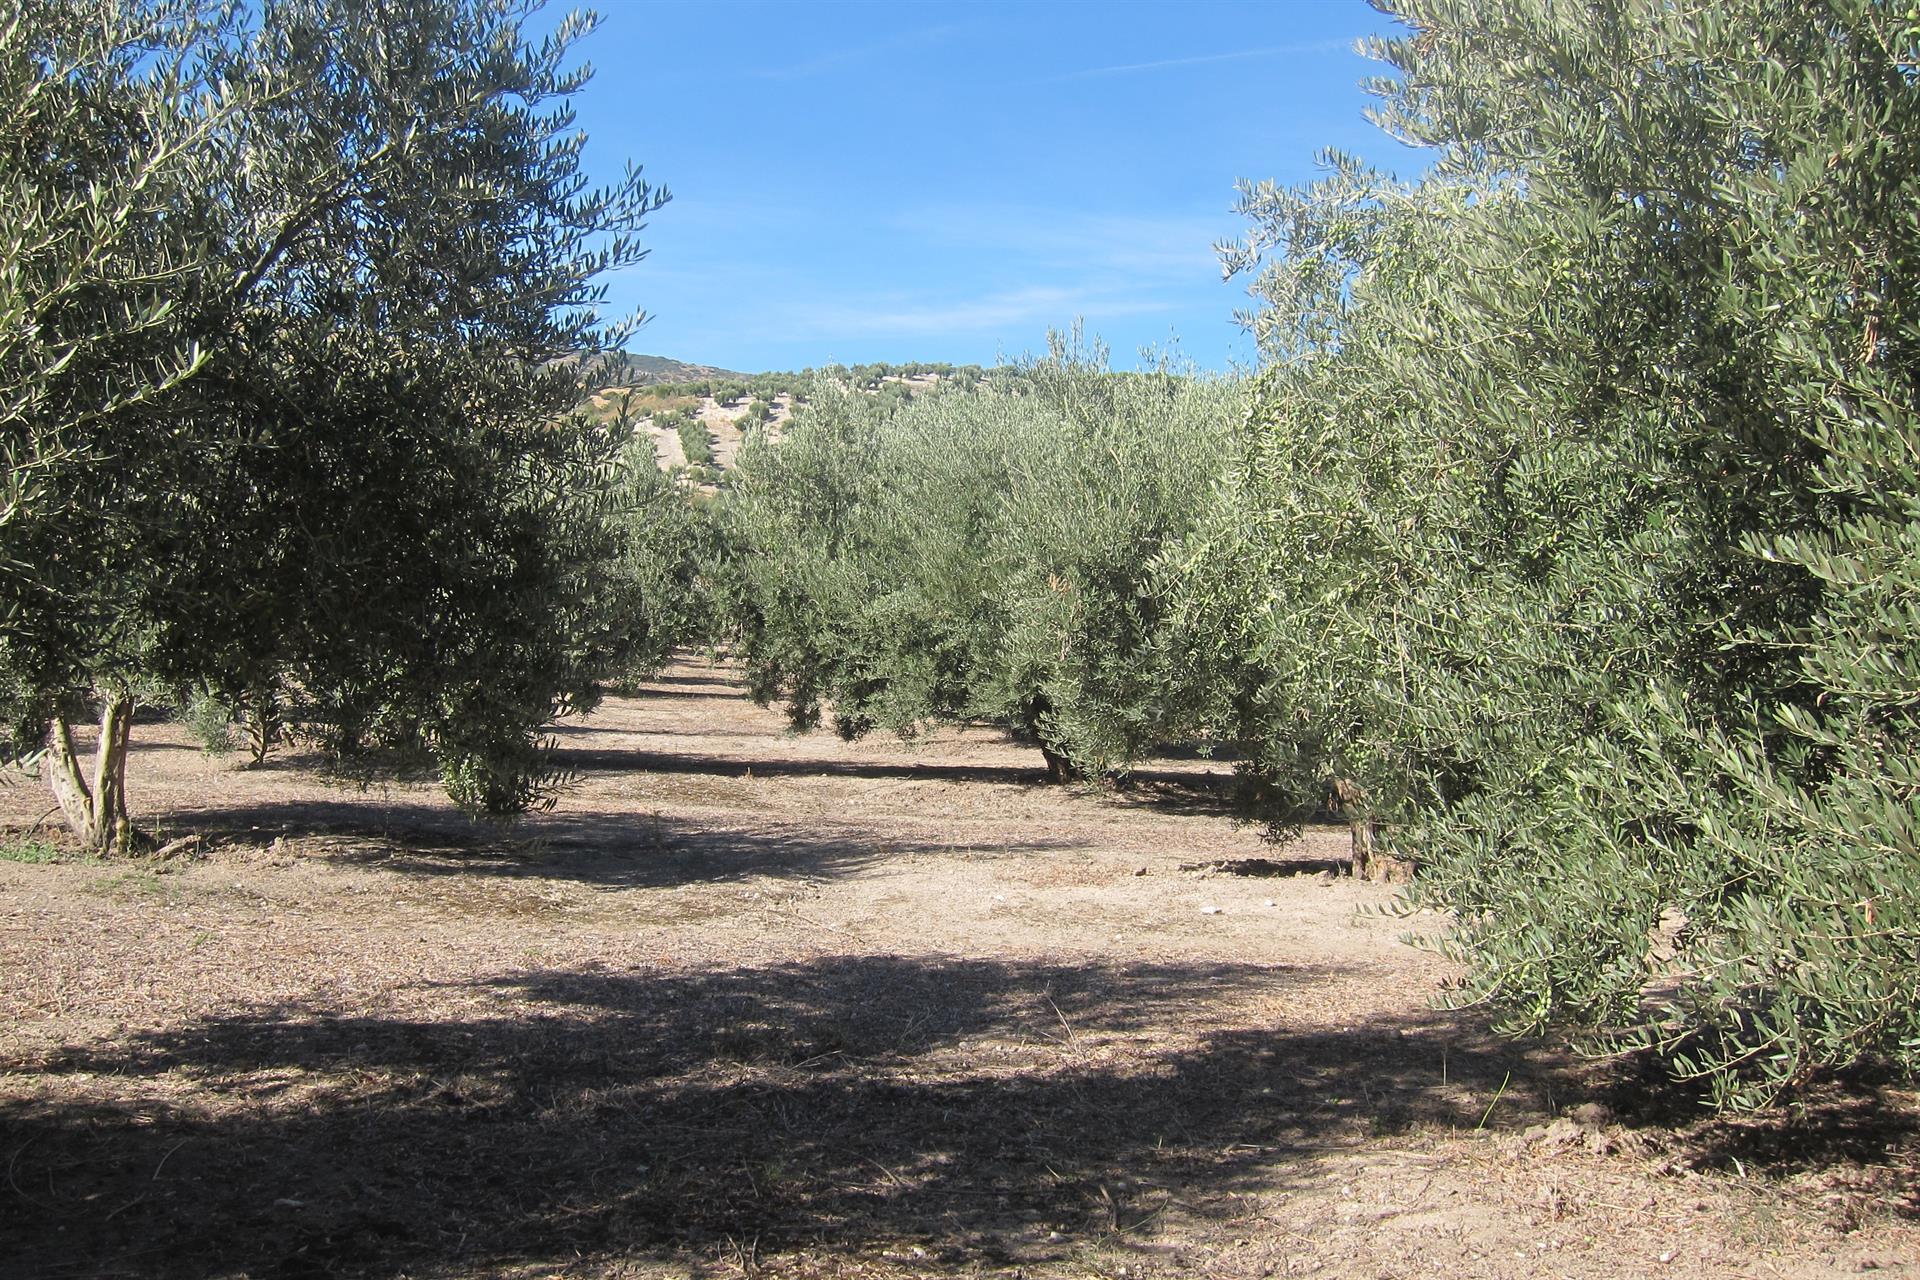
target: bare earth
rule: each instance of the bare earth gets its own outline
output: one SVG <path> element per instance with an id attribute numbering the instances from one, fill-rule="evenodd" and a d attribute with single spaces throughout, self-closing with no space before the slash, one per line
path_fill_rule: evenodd
<path id="1" fill-rule="evenodd" d="M 747 435 L 741 425 L 749 406 L 745 400 L 730 408 L 721 407 L 709 397 L 702 397 L 696 417 L 706 428 L 712 442 L 715 466 L 732 469 Z M 677 432 L 648 417 L 639 423 L 636 430 L 651 435 L 657 463 L 662 470 L 670 471 L 687 465 L 685 451 Z M 793 407 L 791 396 L 781 395 L 772 398 L 766 430 L 776 438 L 791 415 Z M 938 379 L 906 380 L 916 386 L 929 385 Z"/>
<path id="2" fill-rule="evenodd" d="M 164 837 L 205 832 L 199 852 L 163 863 L 0 865 L 0 1276 L 1496 1277 L 1920 1275 L 1920 1108 L 1913 1094 L 1859 1081 L 1777 1120 L 1709 1123 L 1691 1101 L 1611 1066 L 1490 1039 L 1472 1017 L 1433 1010 L 1448 964 L 1401 941 L 1435 922 L 1387 915 L 1392 891 L 1323 876 L 1346 842 L 1328 831 L 1276 850 L 1222 815 L 1223 765 L 1166 761 L 1125 793 L 1043 786 L 1038 757 L 981 728 L 940 733 L 914 746 L 783 735 L 779 717 L 747 703 L 727 669 L 688 664 L 558 734 L 580 782 L 551 813 L 505 832 L 461 820 L 431 783 L 333 783 L 298 755 L 254 771 L 203 756 L 173 725 L 139 726 L 131 800 Z M 0 819 L 17 834 L 43 820 L 45 792 L 25 781 L 0 789 Z"/>

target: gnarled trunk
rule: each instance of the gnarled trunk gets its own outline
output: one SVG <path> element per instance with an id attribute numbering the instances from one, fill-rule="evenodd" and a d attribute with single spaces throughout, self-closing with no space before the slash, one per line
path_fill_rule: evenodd
<path id="1" fill-rule="evenodd" d="M 281 724 L 278 702 L 271 686 L 264 686 L 255 690 L 246 714 L 246 729 L 251 758 L 251 766 L 261 766 L 280 736 Z"/>
<path id="2" fill-rule="evenodd" d="M 1057 748 L 1048 736 L 1047 728 L 1053 709 L 1052 703 L 1044 692 L 1036 692 L 1029 696 L 1021 709 L 1021 718 L 1016 728 L 1016 735 L 1037 746 L 1043 755 L 1049 779 L 1055 783 L 1065 783 L 1079 780 L 1081 773 L 1067 754 Z"/>
<path id="3" fill-rule="evenodd" d="M 1366 790 L 1351 779 L 1335 778 L 1331 788 L 1341 813 L 1348 821 L 1351 839 L 1351 871 L 1355 878 L 1385 883 L 1409 883 L 1413 877 L 1416 865 L 1407 859 L 1390 854 L 1380 848 L 1381 823 L 1369 812 Z"/>
<path id="4" fill-rule="evenodd" d="M 1380 824 L 1368 811 L 1366 789 L 1353 779 L 1335 778 L 1330 786 L 1341 811 L 1348 821 L 1351 839 L 1351 873 L 1355 878 L 1385 882 L 1409 879 L 1411 868 L 1403 860 L 1385 855 L 1378 848 Z"/>
<path id="5" fill-rule="evenodd" d="M 104 699 L 90 780 L 80 761 L 69 722 L 63 714 L 54 718 L 53 739 L 45 767 L 48 784 L 74 835 L 90 849 L 101 854 L 129 852 L 138 839 L 128 816 L 125 798 L 125 770 L 133 709 L 132 698 L 115 692 Z"/>
<path id="6" fill-rule="evenodd" d="M 1385 878 L 1376 847 L 1378 824 L 1373 818 L 1356 818 L 1349 819 L 1351 842 L 1351 868 L 1354 877 L 1368 880 Z"/>
<path id="7" fill-rule="evenodd" d="M 1040 747 L 1050 780 L 1055 783 L 1066 783 L 1079 780 L 1081 774 L 1070 758 L 1042 742 Z"/>

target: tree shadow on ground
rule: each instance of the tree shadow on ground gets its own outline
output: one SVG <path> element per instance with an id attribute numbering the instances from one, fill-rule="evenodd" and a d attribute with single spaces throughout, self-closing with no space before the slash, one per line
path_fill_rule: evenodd
<path id="1" fill-rule="evenodd" d="M 689 739 L 706 738 L 737 741 L 747 736 L 737 727 L 722 725 L 711 728 L 691 728 L 675 722 L 644 726 L 619 726 L 596 722 L 568 721 L 549 725 L 545 731 L 563 745 L 571 739 L 589 738 L 620 739 L 624 738 L 647 739 L 668 737 Z M 782 736 L 776 732 L 764 736 L 777 737 Z"/>
<path id="2" fill-rule="evenodd" d="M 561 769 L 586 775 L 612 773 L 693 774 L 729 778 L 803 778 L 818 777 L 960 783 L 1030 787 L 1049 785 L 1044 765 L 1037 755 L 1032 767 L 990 764 L 959 764 L 907 761 L 833 760 L 738 754 L 707 755 L 622 748 L 561 747 L 552 751 L 551 760 Z"/>
<path id="3" fill-rule="evenodd" d="M 1234 777 L 1228 774 L 1144 768 L 1132 771 L 1104 789 L 1103 799 L 1108 803 L 1128 807 L 1212 817 L 1245 818 L 1247 811 L 1238 794 Z"/>
<path id="4" fill-rule="evenodd" d="M 1680 1162 L 1691 1169 L 1780 1176 L 1816 1171 L 1845 1171 L 1837 1181 L 1869 1189 L 1880 1206 L 1920 1218 L 1920 1117 L 1908 1096 L 1898 1103 L 1904 1082 L 1885 1063 L 1869 1060 L 1810 1080 L 1768 1112 L 1712 1114 L 1711 1090 L 1703 1079 L 1676 1079 L 1666 1061 L 1645 1050 L 1617 1056 L 1589 1073 L 1593 1094 L 1624 1127 L 1646 1131 L 1677 1131 L 1683 1136 L 1676 1149 Z"/>
<path id="5" fill-rule="evenodd" d="M 621 688 L 617 696 L 639 699 L 659 697 L 706 697 L 748 701 L 748 692 L 740 675 L 736 672 L 717 671 L 711 674 L 692 674 L 684 672 L 657 674 L 639 683 Z"/>
<path id="6" fill-rule="evenodd" d="M 212 848 L 224 843 L 254 845 L 285 837 L 294 853 L 414 875 L 518 877 L 567 880 L 612 889 L 727 883 L 760 877 L 814 881 L 852 872 L 879 860 L 915 854 L 964 852 L 988 858 L 1084 849 L 1084 840 L 1037 837 L 983 847 L 930 835 L 917 838 L 813 819 L 792 822 L 754 821 L 750 827 L 723 826 L 668 815 L 577 810 L 533 817 L 508 829 L 472 820 L 448 806 L 340 801 L 288 801 L 225 809 L 175 810 L 167 815 L 167 833 L 175 837 L 188 830 L 206 836 Z"/>
<path id="7" fill-rule="evenodd" d="M 630 885 L 729 879 L 770 872 L 821 876 L 868 861 L 883 842 L 894 852 L 972 850 L 956 841 L 882 841 L 858 823 L 777 824 L 758 821 L 747 831 L 643 812 L 609 812 L 588 808 L 593 796 L 564 797 L 556 810 L 500 824 L 467 816 L 437 794 L 423 794 L 417 778 L 401 780 L 397 788 L 336 778 L 332 795 L 257 801 L 240 806 L 173 807 L 148 817 L 173 837 L 190 832 L 241 844 L 283 837 L 367 843 L 365 854 L 397 867 L 410 858 L 435 869 L 449 856 L 474 858 L 464 869 L 487 870 L 477 856 L 491 854 L 493 868 L 529 869 L 528 850 L 565 851 L 565 859 L 547 859 L 544 873 Z M 994 765 L 820 760 L 562 747 L 554 761 L 586 782 L 630 773 L 735 781 L 816 777 L 1051 788 L 1042 769 Z M 1228 811 L 1215 779 L 1173 772 L 1137 775 L 1141 782 L 1118 800 L 1130 807 L 1214 814 Z M 1083 848 L 1078 841 L 1038 840 L 992 846 L 993 853 Z M 268 766 L 328 779 L 318 757 L 303 756 Z M 178 744 L 142 743 L 137 752 L 175 748 Z"/>
<path id="8" fill-rule="evenodd" d="M 770 779 L 834 778 L 1055 789 L 1061 786 L 1052 780 L 1037 752 L 1033 766 L 923 761 L 835 760 L 740 754 L 697 754 L 628 748 L 577 747 L 562 745 L 551 754 L 556 767 L 585 776 L 631 773 Z M 1085 789 L 1096 791 L 1104 801 L 1129 807 L 1227 817 L 1239 812 L 1230 779 L 1173 770 L 1138 770 L 1128 775 L 1124 788 L 1090 782 Z"/>
<path id="9" fill-rule="evenodd" d="M 1247 878 L 1287 878 L 1310 875 L 1346 875 L 1352 872 L 1352 858 L 1294 857 L 1282 858 L 1219 859 L 1180 865 L 1181 872 L 1197 872 Z"/>
<path id="10" fill-rule="evenodd" d="M 1214 1003 L 1220 992 L 1310 999 L 1319 971 L 1227 965 L 1047 965 L 863 955 L 705 974 L 589 971 L 540 972 L 423 994 L 445 1006 L 403 1017 L 339 1016 L 327 1007 L 279 1006 L 62 1050 L 17 1066 L 15 1100 L 0 1106 L 7 1180 L 0 1188 L 0 1250 L 23 1276 L 463 1275 L 518 1264 L 643 1256 L 712 1259 L 749 1240 L 765 1251 L 804 1249 L 851 1257 L 922 1246 L 929 1272 L 1060 1263 L 1090 1248 L 1152 1250 L 1157 1215 L 1226 1213 L 1235 1194 L 1299 1185 L 1319 1157 L 1416 1124 L 1474 1127 L 1498 1089 L 1505 1121 L 1540 1115 L 1542 1082 L 1518 1053 L 1438 1014 L 1350 1028 L 1255 1025 Z"/>

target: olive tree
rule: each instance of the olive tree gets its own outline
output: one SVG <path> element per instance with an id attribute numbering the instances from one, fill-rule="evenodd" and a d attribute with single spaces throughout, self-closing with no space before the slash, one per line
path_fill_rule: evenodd
<path id="1" fill-rule="evenodd" d="M 35 759 L 55 724 L 48 777 L 75 830 L 91 844 L 118 843 L 128 835 L 119 762 L 129 723 L 128 704 L 110 697 L 100 726 L 103 749 L 90 779 L 82 776 L 65 716 L 64 694 L 84 675 L 85 653 L 136 649 L 139 638 L 99 613 L 98 584 L 135 574 L 94 477 L 138 465 L 168 429 L 163 406 L 203 366 L 206 354 L 181 314 L 222 265 L 195 205 L 220 179 L 216 140 L 235 120 L 234 98 L 203 93 L 194 58 L 216 32 L 190 4 L 127 6 L 30 0 L 0 18 L 0 220 L 9 230 L 0 250 L 0 423 L 7 473 L 0 499 L 0 684 L 13 758 Z"/>
<path id="2" fill-rule="evenodd" d="M 717 645 L 721 638 L 711 576 L 721 557 L 718 528 L 707 493 L 677 484 L 658 468 L 651 441 L 642 435 L 629 444 L 620 457 L 615 509 L 616 548 L 610 564 L 604 599 L 592 612 L 613 630 L 605 648 L 612 658 L 605 677 L 611 686 L 629 689 L 661 668 L 679 645 Z"/>
<path id="3" fill-rule="evenodd" d="M 1257 273 L 1254 324 L 1269 358 L 1234 477 L 1200 535 L 1162 567 L 1180 586 L 1183 645 L 1225 691 L 1186 690 L 1195 712 L 1244 736 L 1275 819 L 1293 818 L 1332 787 L 1398 853 L 1419 863 L 1413 901 L 1452 909 L 1448 947 L 1469 965 L 1461 998 L 1487 1002 L 1516 1031 L 1571 1023 L 1614 1045 L 1653 1044 L 1679 1072 L 1709 1077 L 1725 1102 L 1751 1102 L 1866 1054 L 1912 1062 L 1920 1037 L 1920 867 L 1911 838 L 1914 649 L 1901 566 L 1914 535 L 1916 227 L 1920 227 L 1920 28 L 1876 3 L 1564 6 L 1409 0 L 1394 9 L 1412 33 L 1382 44 L 1381 123 L 1435 155 L 1426 177 L 1402 184 L 1339 157 L 1328 179 L 1306 189 L 1246 188 L 1252 232 L 1228 260 Z"/>
<path id="4" fill-rule="evenodd" d="M 613 490 L 620 436 L 579 416 L 586 365 L 576 357 L 603 344 L 596 276 L 640 254 L 630 235 L 663 197 L 634 174 L 608 190 L 586 190 L 566 101 L 585 81 L 568 59 L 591 20 L 570 19 L 542 39 L 524 34 L 525 9 L 484 0 L 365 4 L 279 0 L 212 29 L 158 7 L 65 3 L 29 8 L 21 66 L 30 100 L 91 89 L 86 76 L 50 76 L 82 30 L 110 32 L 97 55 L 101 82 L 148 105 L 146 122 L 104 137 L 93 110 L 11 178 L 23 201 L 55 201 L 61 174 L 82 172 L 100 150 L 137 157 L 143 129 L 189 130 L 169 159 L 180 177 L 151 200 L 157 246 L 129 236 L 104 256 L 163 322 L 164 378 L 95 344 L 83 344 L 107 391 L 139 379 L 153 391 L 102 420 L 105 391 L 81 388 L 83 421 L 56 481 L 75 518 L 29 545 L 9 528 L 6 560 L 23 563 L 5 673 L 18 748 L 52 727 L 48 772 L 82 840 L 102 848 L 133 839 L 122 796 L 127 723 L 141 688 L 196 689 L 260 717 L 289 716 L 339 752 L 394 746 L 429 750 L 454 797 L 477 810 L 508 813 L 552 794 L 538 733 L 555 711 L 584 705 L 625 635 L 598 612 L 618 534 Z M 41 312 L 37 330 L 69 344 L 127 309 L 109 294 L 87 293 L 71 313 Z M 69 720 L 87 702 L 101 708 L 92 777 L 79 767 Z M 131 15 L 169 22 L 179 54 L 156 65 Z M 179 270 L 163 251 L 169 235 L 197 246 Z M 170 93 L 190 106 L 184 124 L 165 125 Z M 111 191 L 111 168 L 90 183 Z"/>

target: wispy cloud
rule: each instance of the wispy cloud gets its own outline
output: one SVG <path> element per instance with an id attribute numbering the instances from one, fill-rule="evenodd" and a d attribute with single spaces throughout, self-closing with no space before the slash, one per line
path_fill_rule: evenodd
<path id="1" fill-rule="evenodd" d="M 754 69 L 747 73 L 757 78 L 776 81 L 789 81 L 809 78 L 848 68 L 887 54 L 943 42 L 964 30 L 959 24 L 943 24 L 902 33 L 861 45 L 843 45 L 807 59 L 783 66 Z"/>
<path id="2" fill-rule="evenodd" d="M 1113 273 L 1137 280 L 1166 281 L 1212 277 L 1219 271 L 1212 244 L 1235 225 L 1223 206 L 1220 215 L 1132 215 L 1002 204 L 936 205 L 907 210 L 892 221 L 900 231 L 943 249 L 986 250 L 1000 260 L 1018 262 L 1030 270 L 1075 273 Z"/>
<path id="3" fill-rule="evenodd" d="M 1167 300 L 1146 296 L 1059 287 L 1031 287 L 970 297 L 911 300 L 886 299 L 865 303 L 841 302 L 810 310 L 810 323 L 823 335 L 858 337 L 895 334 L 912 335 L 995 332 L 1042 324 L 1067 324 L 1080 315 L 1091 319 L 1156 313 L 1174 309 Z"/>
<path id="4" fill-rule="evenodd" d="M 1053 83 L 1082 79 L 1130 74 L 1180 67 L 1281 56 L 1294 56 L 1333 52 L 1351 48 L 1352 41 L 1345 39 L 1327 39 L 1227 52 L 1113 65 L 1067 72 L 1045 78 L 1038 83 Z"/>
<path id="5" fill-rule="evenodd" d="M 1219 214 L 1118 212 L 1002 201 L 938 201 L 897 209 L 842 212 L 834 227 L 817 225 L 830 211 L 805 208 L 760 227 L 750 210 L 728 225 L 728 234 L 676 252 L 672 244 L 621 282 L 659 316 L 647 342 L 667 353 L 704 352 L 721 364 L 739 350 L 789 351 L 803 347 L 861 360 L 880 350 L 961 351 L 1018 350 L 1041 343 L 1046 330 L 1084 318 L 1091 332 L 1137 332 L 1141 318 L 1169 317 L 1191 308 L 1193 291 L 1213 287 L 1219 276 L 1211 246 L 1233 223 L 1223 204 Z M 804 250 L 811 237 L 820 240 L 821 252 Z"/>

